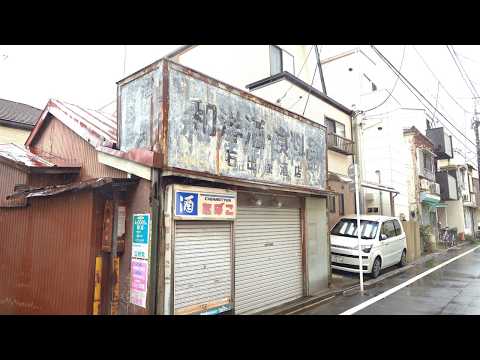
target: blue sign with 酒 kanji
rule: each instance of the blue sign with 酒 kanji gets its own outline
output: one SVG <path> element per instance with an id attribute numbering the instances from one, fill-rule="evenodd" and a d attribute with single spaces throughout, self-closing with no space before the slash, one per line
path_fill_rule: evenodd
<path id="1" fill-rule="evenodd" d="M 198 216 L 198 193 L 190 192 L 180 192 L 180 191 L 176 193 L 176 210 L 175 214 L 183 216 Z"/>

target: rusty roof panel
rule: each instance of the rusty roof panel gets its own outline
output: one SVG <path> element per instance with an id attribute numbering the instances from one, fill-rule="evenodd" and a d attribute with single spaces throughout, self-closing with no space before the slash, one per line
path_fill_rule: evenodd
<path id="1" fill-rule="evenodd" d="M 35 137 L 42 127 L 48 114 L 53 115 L 69 128 L 86 141 L 92 144 L 92 146 L 104 146 L 113 147 L 117 142 L 117 121 L 114 116 L 95 110 L 89 109 L 55 99 L 50 99 L 41 116 L 26 142 L 27 147 L 31 145 Z"/>
<path id="2" fill-rule="evenodd" d="M 84 181 L 61 185 L 48 185 L 50 186 L 31 188 L 33 187 L 20 188 L 11 195 L 7 196 L 7 200 L 20 198 L 43 197 L 58 195 L 67 192 L 71 192 L 102 187 L 109 184 L 126 185 L 132 184 L 137 182 L 138 180 L 130 179 L 97 178 L 99 179 L 91 179 Z"/>
<path id="3" fill-rule="evenodd" d="M 77 163 L 71 162 L 54 155 L 43 152 L 35 152 L 24 146 L 20 146 L 15 144 L 10 143 L 8 144 L 0 144 L 0 161 L 9 162 L 26 169 L 31 168 L 43 168 L 47 169 L 56 168 L 63 168 L 67 169 L 74 168 L 78 169 L 82 166 Z"/>

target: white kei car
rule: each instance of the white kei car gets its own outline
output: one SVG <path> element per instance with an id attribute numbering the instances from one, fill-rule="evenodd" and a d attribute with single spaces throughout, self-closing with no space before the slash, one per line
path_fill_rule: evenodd
<path id="1" fill-rule="evenodd" d="M 382 269 L 395 265 L 403 266 L 407 263 L 406 252 L 406 236 L 401 223 L 397 218 L 388 216 L 370 215 L 361 215 L 360 217 L 362 260 L 362 267 L 364 272 L 370 274 L 374 278 L 378 277 Z M 341 218 L 335 226 L 330 230 L 331 255 L 331 268 L 345 271 L 359 273 L 359 260 L 357 230 L 357 222 L 356 215 L 352 215 Z"/>

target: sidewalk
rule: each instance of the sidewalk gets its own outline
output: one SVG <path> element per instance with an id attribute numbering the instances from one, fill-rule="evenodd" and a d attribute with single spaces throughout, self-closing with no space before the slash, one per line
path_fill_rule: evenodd
<path id="1" fill-rule="evenodd" d="M 256 315 L 290 315 L 310 307 L 317 306 L 323 302 L 327 302 L 340 295 L 352 295 L 360 291 L 358 274 L 348 273 L 344 276 L 332 272 L 332 282 L 329 288 L 322 292 L 314 296 L 310 296 L 263 311 Z M 403 267 L 389 271 L 375 279 L 371 279 L 364 282 L 364 288 L 366 289 L 381 281 L 406 271 L 417 265 L 425 263 L 433 259 L 446 254 L 452 250 L 457 250 L 475 243 L 467 241 L 462 241 L 456 247 L 449 249 L 438 249 L 434 252 L 430 254 L 424 255 Z"/>

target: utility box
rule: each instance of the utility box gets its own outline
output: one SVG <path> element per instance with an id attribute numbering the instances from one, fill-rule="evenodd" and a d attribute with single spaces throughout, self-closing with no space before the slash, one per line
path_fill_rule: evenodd
<path id="1" fill-rule="evenodd" d="M 427 138 L 434 144 L 434 151 L 438 159 L 449 159 L 453 158 L 453 154 L 452 137 L 447 135 L 443 127 L 438 128 L 428 129 L 427 128 L 426 133 Z"/>

